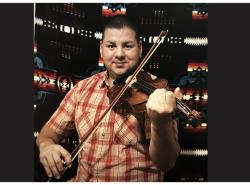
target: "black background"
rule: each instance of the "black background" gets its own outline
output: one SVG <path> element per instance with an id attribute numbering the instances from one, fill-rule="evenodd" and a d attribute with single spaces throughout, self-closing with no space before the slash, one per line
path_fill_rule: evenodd
<path id="1" fill-rule="evenodd" d="M 250 30 L 248 26 L 249 12 L 250 4 L 228 4 L 209 4 L 209 28 L 208 32 L 209 38 L 208 56 L 209 64 L 209 129 L 208 144 L 209 148 L 208 175 L 208 181 L 250 181 L 249 170 L 250 158 L 249 145 L 250 137 L 248 133 L 250 129 L 248 114 L 249 90 L 248 74 Z M 0 94 L 1 99 L 0 156 L 0 181 L 33 181 L 33 84 L 33 38 L 33 4 L 0 4 L 0 26 L 1 72 L 0 71 L 1 87 Z"/>

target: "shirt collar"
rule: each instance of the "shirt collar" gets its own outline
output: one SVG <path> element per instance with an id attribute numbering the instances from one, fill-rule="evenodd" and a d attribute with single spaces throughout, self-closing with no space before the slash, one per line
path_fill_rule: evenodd
<path id="1" fill-rule="evenodd" d="M 105 70 L 104 75 L 103 81 L 100 85 L 100 88 L 105 88 L 105 87 L 109 88 L 108 79 L 108 72 L 106 71 Z"/>

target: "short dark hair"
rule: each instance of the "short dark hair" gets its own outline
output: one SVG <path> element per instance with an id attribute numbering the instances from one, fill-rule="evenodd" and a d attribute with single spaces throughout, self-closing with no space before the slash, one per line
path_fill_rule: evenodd
<path id="1" fill-rule="evenodd" d="M 124 27 L 128 27 L 132 29 L 135 33 L 135 37 L 138 43 L 139 43 L 139 31 L 137 27 L 135 22 L 130 18 L 128 16 L 122 15 L 117 15 L 115 16 L 114 16 L 110 18 L 108 18 L 103 28 L 103 36 L 102 40 L 104 37 L 104 33 L 107 28 L 113 28 L 120 29 Z"/>

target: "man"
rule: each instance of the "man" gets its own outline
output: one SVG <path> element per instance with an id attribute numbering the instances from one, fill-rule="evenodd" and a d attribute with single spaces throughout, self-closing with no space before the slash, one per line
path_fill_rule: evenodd
<path id="1" fill-rule="evenodd" d="M 163 181 L 163 172 L 172 169 L 180 152 L 176 122 L 173 120 L 172 115 L 175 110 L 176 104 L 175 95 L 171 92 L 164 89 L 157 89 L 150 95 L 146 105 L 147 109 L 147 113 L 143 114 L 143 120 L 132 114 L 129 114 L 125 116 L 117 113 L 112 110 L 105 117 L 96 132 L 92 133 L 89 140 L 84 142 L 83 148 L 79 154 L 78 159 L 78 167 L 76 176 L 73 181 Z M 37 145 L 40 151 L 40 160 L 43 165 L 48 176 L 53 177 L 60 178 L 63 172 L 63 161 L 66 162 L 67 167 L 71 167 L 71 158 L 70 153 L 58 144 L 61 138 L 66 135 L 70 127 L 74 124 L 81 140 L 110 104 L 107 94 L 114 81 L 128 72 L 136 68 L 140 60 L 142 53 L 142 45 L 138 38 L 136 27 L 123 16 L 115 16 L 104 28 L 102 41 L 100 45 L 100 54 L 104 61 L 107 71 L 102 72 L 81 81 L 73 88 L 67 94 L 57 110 L 41 131 L 37 139 Z M 148 145 L 145 141 L 145 128 L 143 125 L 150 120 L 150 141 Z M 177 89 L 176 94 L 181 93 Z"/>

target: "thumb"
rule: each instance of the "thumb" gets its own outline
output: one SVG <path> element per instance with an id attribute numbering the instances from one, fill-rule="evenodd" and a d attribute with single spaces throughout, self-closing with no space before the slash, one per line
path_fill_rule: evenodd
<path id="1" fill-rule="evenodd" d="M 181 91 L 180 87 L 176 87 L 178 88 L 175 88 L 174 92 L 176 99 L 177 97 L 180 101 L 181 100 L 183 99 L 183 95 Z"/>

